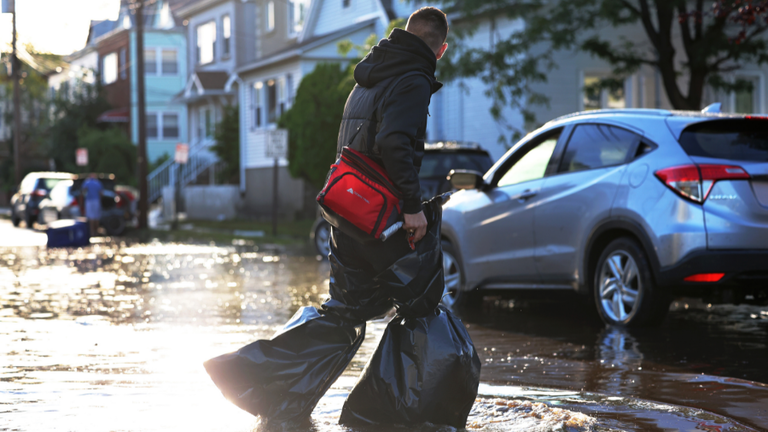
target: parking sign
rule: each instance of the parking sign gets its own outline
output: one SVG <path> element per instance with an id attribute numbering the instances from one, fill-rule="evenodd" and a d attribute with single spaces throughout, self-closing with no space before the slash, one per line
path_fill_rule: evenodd
<path id="1" fill-rule="evenodd" d="M 76 151 L 76 165 L 81 166 L 87 166 L 88 164 L 88 149 L 86 148 L 77 148 Z"/>
<path id="2" fill-rule="evenodd" d="M 266 130 L 266 158 L 287 158 L 288 136 L 288 131 L 285 129 Z"/>

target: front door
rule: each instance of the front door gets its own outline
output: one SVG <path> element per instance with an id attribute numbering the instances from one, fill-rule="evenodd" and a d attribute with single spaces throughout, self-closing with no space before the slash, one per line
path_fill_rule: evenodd
<path id="1" fill-rule="evenodd" d="M 550 159 L 556 146 L 560 131 L 558 130 L 525 145 L 509 156 L 507 164 L 499 169 L 494 176 L 489 189 L 483 192 L 477 191 L 479 195 L 474 201 L 477 205 L 468 208 L 464 215 L 465 228 L 467 228 L 463 250 L 463 258 L 476 282 L 495 283 L 538 283 L 539 279 L 534 260 L 535 251 L 534 222 L 534 209 L 538 202 L 538 197 Z"/>

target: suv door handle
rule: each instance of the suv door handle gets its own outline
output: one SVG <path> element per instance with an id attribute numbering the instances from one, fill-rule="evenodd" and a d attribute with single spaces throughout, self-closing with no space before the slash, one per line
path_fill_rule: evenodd
<path id="1" fill-rule="evenodd" d="M 533 197 L 537 195 L 539 193 L 538 192 L 528 189 L 530 190 L 526 190 L 520 194 L 512 197 L 510 199 L 523 201 Z"/>

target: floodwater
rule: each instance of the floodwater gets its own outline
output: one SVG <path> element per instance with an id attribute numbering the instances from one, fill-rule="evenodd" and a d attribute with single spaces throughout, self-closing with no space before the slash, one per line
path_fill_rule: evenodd
<path id="1" fill-rule="evenodd" d="M 327 295 L 329 265 L 318 258 L 237 241 L 229 245 L 181 244 L 127 244 L 105 239 L 84 249 L 48 249 L 36 246 L 0 247 L 0 431 L 265 431 L 257 419 L 226 401 L 206 375 L 201 362 L 261 338 L 267 338 L 304 305 L 320 305 Z M 711 306 L 690 302 L 677 302 L 664 327 L 640 332 L 607 327 L 587 317 L 578 302 L 529 300 L 513 302 L 489 299 L 480 313 L 463 317 L 483 362 L 481 391 L 468 423 L 468 430 L 493 431 L 625 431 L 683 430 L 730 431 L 768 430 L 768 384 L 768 352 L 768 306 Z M 349 429 L 336 425 L 342 404 L 386 327 L 387 317 L 369 325 L 366 340 L 352 364 L 317 406 L 306 431 L 402 431 L 415 429 L 400 427 Z M 449 431 L 448 427 L 422 425 L 420 431 Z"/>

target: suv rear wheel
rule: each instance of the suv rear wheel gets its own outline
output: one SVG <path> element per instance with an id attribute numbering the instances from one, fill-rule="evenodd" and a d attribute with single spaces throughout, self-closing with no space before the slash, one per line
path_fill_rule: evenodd
<path id="1" fill-rule="evenodd" d="M 442 240 L 442 245 L 445 288 L 442 299 L 443 305 L 452 310 L 479 308 L 482 302 L 482 295 L 477 292 L 470 292 L 461 289 L 463 281 L 462 267 L 454 248 L 452 244 L 446 240 Z"/>
<path id="2" fill-rule="evenodd" d="M 594 277 L 593 290 L 598 312 L 603 321 L 609 324 L 628 326 L 656 325 L 663 321 L 669 308 L 670 298 L 656 287 L 649 262 L 644 251 L 636 241 L 626 236 L 613 241 L 604 249 L 593 270 Z"/>

